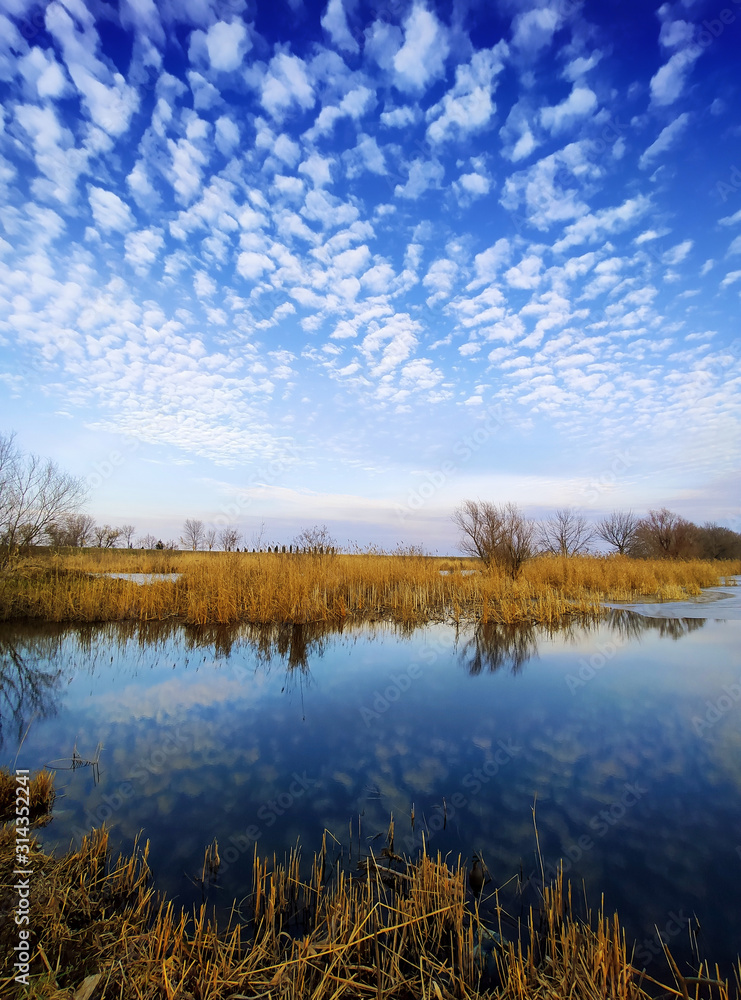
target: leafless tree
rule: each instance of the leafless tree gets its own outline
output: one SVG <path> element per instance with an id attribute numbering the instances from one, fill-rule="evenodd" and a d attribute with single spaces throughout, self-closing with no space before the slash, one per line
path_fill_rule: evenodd
<path id="1" fill-rule="evenodd" d="M 202 547 L 204 540 L 204 524 L 200 519 L 190 519 L 185 520 L 183 534 L 180 539 L 182 545 L 195 551 Z"/>
<path id="2" fill-rule="evenodd" d="M 84 480 L 61 471 L 54 462 L 32 455 L 23 455 L 16 446 L 14 435 L 0 435 L 0 544 L 3 550 L 2 561 L 8 561 L 20 547 L 38 542 L 46 533 L 50 525 L 60 523 L 68 516 L 77 512 L 85 499 L 86 491 Z"/>
<path id="3" fill-rule="evenodd" d="M 206 547 L 208 551 L 212 551 L 216 543 L 217 536 L 217 532 L 215 528 L 210 528 L 204 531 L 204 540 Z"/>
<path id="4" fill-rule="evenodd" d="M 120 527 L 121 534 L 127 548 L 131 547 L 132 539 L 136 529 L 134 525 L 130 524 L 125 524 Z"/>
<path id="5" fill-rule="evenodd" d="M 57 522 L 47 525 L 46 534 L 52 546 L 59 547 L 82 547 L 93 541 L 95 524 L 94 520 L 90 515 L 77 514 L 68 516 Z"/>
<path id="6" fill-rule="evenodd" d="M 631 511 L 626 512 L 614 511 L 599 522 L 596 528 L 596 535 L 612 547 L 620 554 L 625 554 L 628 550 L 633 539 L 639 522 L 638 517 Z"/>
<path id="7" fill-rule="evenodd" d="M 716 523 L 705 522 L 697 531 L 697 539 L 699 544 L 701 557 L 711 559 L 736 559 L 741 558 L 741 534 Z"/>
<path id="8" fill-rule="evenodd" d="M 138 547 L 149 550 L 155 548 L 157 544 L 157 537 L 150 533 L 148 533 L 138 539 Z"/>
<path id="9" fill-rule="evenodd" d="M 229 526 L 220 531 L 219 540 L 222 547 L 227 552 L 235 550 L 238 546 L 241 540 L 241 534 L 235 527 Z"/>
<path id="10" fill-rule="evenodd" d="M 594 529 L 588 522 L 585 516 L 572 508 L 561 508 L 556 511 L 554 516 L 541 524 L 539 531 L 539 542 L 544 550 L 565 556 L 569 556 L 584 552 L 594 536 Z"/>
<path id="11" fill-rule="evenodd" d="M 497 566 L 514 578 L 518 575 L 523 565 L 534 553 L 535 524 L 524 516 L 517 505 L 513 503 L 497 505 L 484 501 L 467 500 L 454 511 L 453 520 L 461 532 L 460 548 L 463 552 L 481 559 L 488 567 Z"/>
<path id="12" fill-rule="evenodd" d="M 93 533 L 97 547 L 110 548 L 115 547 L 116 543 L 121 536 L 121 529 L 107 524 L 101 526 L 97 526 L 93 529 Z"/>
<path id="13" fill-rule="evenodd" d="M 698 529 L 696 525 L 664 507 L 650 510 L 647 515 L 639 521 L 635 534 L 630 546 L 630 554 L 641 557 L 656 558 L 687 558 L 699 553 Z"/>
<path id="14" fill-rule="evenodd" d="M 326 524 L 305 528 L 294 538 L 293 545 L 300 550 L 306 550 L 316 553 L 329 553 L 334 551 L 336 547 L 336 542 L 330 533 Z"/>

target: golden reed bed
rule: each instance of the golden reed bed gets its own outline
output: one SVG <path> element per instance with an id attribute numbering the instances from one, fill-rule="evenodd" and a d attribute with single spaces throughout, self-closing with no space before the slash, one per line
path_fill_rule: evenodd
<path id="1" fill-rule="evenodd" d="M 16 983 L 7 962 L 0 973 L 0 997 L 63 1000 L 335 1000 L 342 997 L 375 1000 L 599 1000 L 644 1000 L 659 996 L 689 1000 L 731 1000 L 741 994 L 741 961 L 731 984 L 703 965 L 694 979 L 683 977 L 666 951 L 666 986 L 636 969 L 618 917 L 599 912 L 581 920 L 574 915 L 570 887 L 561 878 L 543 890 L 540 906 L 515 922 L 495 898 L 494 917 L 484 926 L 461 867 L 427 855 L 408 861 L 393 853 L 393 823 L 387 848 L 377 857 L 368 855 L 356 875 L 329 871 L 326 838 L 305 879 L 295 852 L 283 863 L 254 856 L 252 891 L 221 929 L 204 904 L 191 915 L 152 892 L 146 847 L 135 845 L 131 856 L 111 859 L 106 830 L 93 830 L 78 850 L 57 859 L 32 846 L 31 913 L 34 932 L 28 986 Z M 11 955 L 18 934 L 11 915 L 15 864 L 13 823 L 7 822 L 0 832 L 0 955 Z M 206 848 L 202 877 L 205 886 L 219 874 L 218 844 Z M 48 777 L 40 776 L 35 800 L 50 804 L 54 791 Z M 0 772 L 0 795 L 13 794 L 11 774 Z"/>
<path id="2" fill-rule="evenodd" d="M 0 575 L 0 617 L 74 622 L 175 620 L 191 624 L 344 622 L 347 618 L 407 622 L 472 619 L 495 623 L 555 623 L 571 615 L 598 616 L 603 600 L 627 601 L 649 596 L 664 600 L 678 600 L 741 572 L 741 562 L 640 560 L 617 556 L 538 557 L 527 563 L 516 581 L 496 571 L 484 571 L 476 561 L 408 555 L 332 555 L 245 553 L 140 552 L 125 550 L 74 550 L 66 554 L 39 553 Z M 112 572 L 181 573 L 177 581 L 155 581 L 144 585 L 99 575 Z"/>

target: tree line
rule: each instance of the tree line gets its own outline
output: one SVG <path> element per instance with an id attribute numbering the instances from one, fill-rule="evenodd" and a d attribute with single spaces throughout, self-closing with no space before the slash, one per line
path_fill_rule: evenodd
<path id="1" fill-rule="evenodd" d="M 515 503 L 496 504 L 485 501 L 466 500 L 454 511 L 453 520 L 461 533 L 460 548 L 466 554 L 480 559 L 488 566 L 497 566 L 514 577 L 518 575 L 524 563 L 535 555 L 547 553 L 568 556 L 587 553 L 595 539 L 604 542 L 613 552 L 637 558 L 674 558 L 741 559 L 741 534 L 718 524 L 708 522 L 699 526 L 664 507 L 650 510 L 643 518 L 630 511 L 614 511 L 596 523 L 589 522 L 583 513 L 572 508 L 561 508 L 550 518 L 540 521 L 528 518 Z"/>
<path id="2" fill-rule="evenodd" d="M 542 522 L 526 517 L 516 503 L 497 504 L 479 500 L 466 500 L 453 512 L 453 521 L 460 531 L 460 550 L 516 577 L 525 561 L 542 552 L 569 556 L 587 552 L 595 541 L 602 542 L 615 552 L 637 558 L 689 558 L 728 559 L 741 558 L 741 534 L 714 522 L 698 525 L 663 507 L 639 517 L 631 511 L 614 511 L 594 524 L 580 511 L 563 507 Z M 135 525 L 100 525 L 82 510 L 88 493 L 84 479 L 67 474 L 51 460 L 21 453 L 13 435 L 0 434 L 0 565 L 8 562 L 18 551 L 44 542 L 56 547 L 132 547 L 148 549 L 177 549 L 176 541 L 164 542 L 151 534 L 135 537 Z M 192 517 L 186 520 L 178 543 L 185 549 L 238 551 L 245 538 L 233 524 L 218 529 Z M 264 524 L 252 541 L 252 551 L 306 551 L 326 553 L 337 551 L 337 544 L 325 524 L 303 529 L 288 546 L 264 545 Z"/>

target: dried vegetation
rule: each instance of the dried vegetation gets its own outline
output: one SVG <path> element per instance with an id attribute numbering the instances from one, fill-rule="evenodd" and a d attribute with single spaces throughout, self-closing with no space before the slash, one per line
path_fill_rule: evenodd
<path id="1" fill-rule="evenodd" d="M 495 893 L 485 925 L 477 902 L 467 890 L 464 867 L 424 853 L 412 861 L 394 854 L 392 825 L 389 846 L 364 858 L 356 873 L 332 868 L 325 840 L 305 879 L 298 852 L 281 862 L 254 856 L 252 891 L 220 929 L 205 903 L 190 916 L 153 892 L 147 861 L 148 847 L 135 845 L 131 856 L 111 859 L 106 830 L 93 830 L 78 849 L 56 859 L 33 844 L 31 906 L 34 933 L 30 987 L 16 984 L 7 964 L 0 980 L 0 996 L 53 1000 L 273 1000 L 364 998 L 371 1000 L 473 1000 L 480 997 L 501 1000 L 638 1000 L 659 995 L 687 1000 L 730 1000 L 741 991 L 741 964 L 736 969 L 733 985 L 703 965 L 692 980 L 682 976 L 667 951 L 667 975 L 673 985 L 662 985 L 632 966 L 632 954 L 617 917 L 602 912 L 576 917 L 569 887 L 561 878 L 543 890 L 541 904 L 516 921 L 508 915 Z M 17 931 L 11 917 L 14 858 L 14 825 L 7 821 L 0 832 L 0 879 L 2 886 L 0 950 L 11 955 Z M 215 842 L 204 853 L 203 884 L 218 878 L 218 846 Z"/>

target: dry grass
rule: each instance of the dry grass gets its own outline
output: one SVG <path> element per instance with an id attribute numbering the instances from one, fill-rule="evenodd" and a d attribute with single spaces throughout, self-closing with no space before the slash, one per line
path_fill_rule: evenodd
<path id="1" fill-rule="evenodd" d="M 29 790 L 30 810 L 30 819 L 42 822 L 51 811 L 56 795 L 53 782 L 53 776 L 51 772 L 43 770 L 36 773 L 31 781 Z M 17 781 L 15 775 L 4 769 L 0 769 L 0 822 L 4 822 L 15 816 Z"/>
<path id="2" fill-rule="evenodd" d="M 307 879 L 302 878 L 299 855 L 293 852 L 283 863 L 253 855 L 253 888 L 221 930 L 203 905 L 191 916 L 153 893 L 147 861 L 148 845 L 112 862 L 106 830 L 93 830 L 79 849 L 57 859 L 32 846 L 31 916 L 34 933 L 30 988 L 15 983 L 7 966 L 0 976 L 0 996 L 52 1000 L 241 1000 L 367 998 L 371 1000 L 473 1000 L 480 997 L 501 1000 L 644 1000 L 659 993 L 684 1000 L 732 1000 L 732 987 L 704 965 L 695 980 L 682 977 L 667 951 L 667 979 L 672 971 L 675 986 L 661 985 L 632 966 L 630 949 L 617 919 L 600 912 L 580 920 L 573 912 L 570 889 L 561 878 L 543 892 L 542 905 L 519 921 L 512 920 L 496 898 L 487 927 L 467 890 L 464 868 L 424 854 L 413 862 L 393 854 L 393 823 L 386 849 L 363 859 L 355 875 L 331 870 L 325 838 Z M 11 917 L 14 856 L 14 829 L 9 823 L 0 830 L 0 952 L 10 955 L 18 934 Z M 205 852 L 203 882 L 210 883 L 219 875 L 218 845 L 214 842 Z M 736 969 L 735 996 L 741 991 L 741 964 Z"/>
<path id="3" fill-rule="evenodd" d="M 725 577 L 741 572 L 741 564 L 700 561 L 647 561 L 616 557 L 540 557 L 529 562 L 515 582 L 496 571 L 485 572 L 472 560 L 439 559 L 414 555 L 311 555 L 179 552 L 145 553 L 122 550 L 92 550 L 63 554 L 39 553 L 0 578 L 0 616 L 6 619 L 26 617 L 54 621 L 176 620 L 191 624 L 343 622 L 349 618 L 372 620 L 384 619 L 407 623 L 464 618 L 504 624 L 556 622 L 572 615 L 599 615 L 601 601 L 651 596 L 666 600 L 677 599 L 723 581 Z M 157 581 L 142 586 L 129 581 L 94 575 L 107 572 L 181 573 L 177 582 Z"/>

